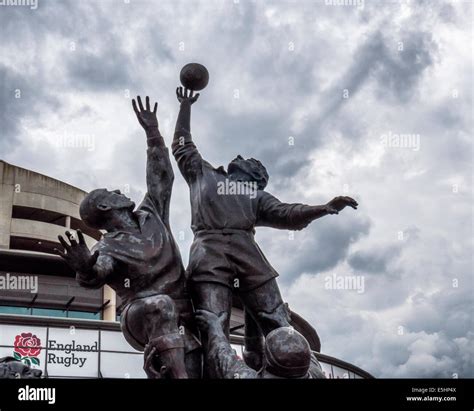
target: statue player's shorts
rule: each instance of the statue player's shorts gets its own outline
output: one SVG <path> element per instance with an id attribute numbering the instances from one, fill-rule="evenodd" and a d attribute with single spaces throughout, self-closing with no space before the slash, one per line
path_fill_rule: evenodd
<path id="1" fill-rule="evenodd" d="M 121 316 L 121 328 L 125 338 L 132 347 L 139 351 L 143 351 L 148 341 L 146 334 L 146 327 L 144 321 L 144 310 L 148 299 L 161 296 L 162 294 L 150 292 L 151 293 L 143 292 L 124 304 Z M 194 314 L 192 304 L 190 298 L 170 298 L 176 310 L 178 326 L 184 329 L 183 337 L 186 354 L 199 348 L 201 344 L 196 336 L 196 332 L 194 324 Z M 158 314 L 156 319 L 159 324 L 160 318 Z M 176 328 L 176 332 L 181 331 Z"/>
<path id="2" fill-rule="evenodd" d="M 253 231 L 230 229 L 222 230 L 207 230 L 197 231 L 190 251 L 189 272 L 189 280 L 193 282 L 209 282 L 218 283 L 228 287 L 235 291 L 247 292 L 258 287 L 279 275 L 267 260 L 255 241 Z"/>

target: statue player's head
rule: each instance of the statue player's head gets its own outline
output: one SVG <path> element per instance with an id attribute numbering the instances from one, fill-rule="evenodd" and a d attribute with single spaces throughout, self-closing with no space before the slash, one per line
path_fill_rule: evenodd
<path id="1" fill-rule="evenodd" d="M 258 190 L 264 190 L 269 180 L 269 176 L 266 169 L 260 161 L 253 158 L 245 159 L 239 155 L 228 164 L 227 174 L 228 173 L 230 179 L 237 181 L 251 182 L 256 183 Z"/>
<path id="2" fill-rule="evenodd" d="M 106 189 L 96 189 L 87 194 L 81 203 L 79 211 L 81 219 L 90 227 L 96 229 L 105 229 L 109 231 L 120 221 L 124 220 L 122 217 L 127 214 L 132 215 L 135 204 L 131 199 L 127 197 L 118 190 L 109 191 Z"/>
<path id="3" fill-rule="evenodd" d="M 311 349 L 305 337 L 291 327 L 280 327 L 270 332 L 265 339 L 265 355 L 264 364 L 260 374 L 262 378 L 284 378 L 288 379 L 295 378 L 307 378 L 311 360 Z"/>
<path id="4" fill-rule="evenodd" d="M 6 357 L 0 358 L 0 379 L 36 379 L 41 378 L 42 374 L 42 370 L 32 368 L 24 364 L 20 361 L 10 356 Z"/>

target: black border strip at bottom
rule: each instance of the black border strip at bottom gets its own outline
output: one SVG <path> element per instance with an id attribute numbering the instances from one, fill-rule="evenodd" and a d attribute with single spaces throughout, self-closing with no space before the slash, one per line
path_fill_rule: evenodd
<path id="1" fill-rule="evenodd" d="M 220 409 L 231 406 L 252 410 L 258 407 L 290 407 L 295 410 L 300 409 L 340 409 L 345 406 L 355 409 L 384 409 L 474 410 L 474 379 L 383 379 L 361 380 L 211 380 L 204 381 L 192 380 L 177 380 L 91 379 L 87 380 L 67 379 L 43 379 L 41 380 L 0 380 L 0 411 L 9 411 L 25 409 L 42 410 L 98 409 L 102 404 L 109 410 L 113 408 L 137 410 L 163 407 L 190 410 L 215 407 Z M 31 396 L 52 393 L 52 391 L 32 390 L 41 388 L 55 389 L 54 403 L 50 404 L 45 400 L 33 400 Z M 27 400 L 20 400 L 18 396 L 28 394 Z"/>

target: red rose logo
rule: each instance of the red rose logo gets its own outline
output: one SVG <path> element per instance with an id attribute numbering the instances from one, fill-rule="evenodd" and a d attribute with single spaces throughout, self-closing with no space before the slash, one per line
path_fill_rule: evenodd
<path id="1" fill-rule="evenodd" d="M 39 366 L 39 358 L 35 358 L 41 353 L 41 342 L 39 338 L 31 333 L 22 333 L 15 337 L 14 346 L 14 357 L 18 360 L 24 361 L 28 366 L 32 363 Z"/>

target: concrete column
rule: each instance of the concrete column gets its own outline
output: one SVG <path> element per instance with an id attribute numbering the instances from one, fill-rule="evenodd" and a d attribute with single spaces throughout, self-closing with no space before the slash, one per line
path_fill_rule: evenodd
<path id="1" fill-rule="evenodd" d="M 103 313 L 103 320 L 106 321 L 116 321 L 116 294 L 114 290 L 106 284 L 103 288 L 103 303 L 104 303 L 108 300 L 110 300 L 109 304 L 104 308 Z"/>
<path id="2" fill-rule="evenodd" d="M 7 166 L 9 166 L 0 160 L 0 249 L 9 249 L 10 240 L 11 224 L 13 201 L 14 186 L 13 181 L 10 181 L 12 176 L 8 174 Z"/>
<path id="3" fill-rule="evenodd" d="M 71 228 L 71 218 L 70 216 L 66 216 L 65 223 L 65 227 L 67 228 Z"/>

